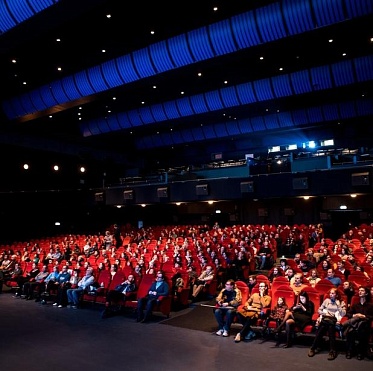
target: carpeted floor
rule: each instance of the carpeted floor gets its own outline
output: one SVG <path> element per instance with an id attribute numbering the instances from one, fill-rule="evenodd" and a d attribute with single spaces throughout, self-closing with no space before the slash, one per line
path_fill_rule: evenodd
<path id="1" fill-rule="evenodd" d="M 215 318 L 213 314 L 213 309 L 210 307 L 205 307 L 200 305 L 196 305 L 196 306 L 185 311 L 185 314 L 181 314 L 165 320 L 159 323 L 164 325 L 168 325 L 183 328 L 207 332 L 212 332 L 217 330 L 217 324 Z"/>

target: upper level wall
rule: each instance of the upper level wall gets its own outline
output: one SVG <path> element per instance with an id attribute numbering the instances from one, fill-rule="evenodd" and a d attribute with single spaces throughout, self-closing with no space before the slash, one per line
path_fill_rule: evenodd
<path id="1" fill-rule="evenodd" d="M 125 186 L 110 188 L 105 191 L 106 205 L 143 204 L 183 202 L 218 200 L 261 199 L 268 199 L 282 197 L 316 196 L 331 195 L 340 195 L 353 193 L 372 194 L 372 167 L 354 168 L 336 170 L 312 171 L 299 173 L 270 174 L 242 177 L 229 177 L 225 178 L 194 180 L 156 184 Z M 365 183 L 359 184 L 353 177 L 359 174 L 367 174 Z M 124 190 L 133 192 L 132 199 L 124 199 Z M 251 187 L 243 187 L 242 183 L 250 183 Z M 161 187 L 163 192 L 158 193 Z"/>

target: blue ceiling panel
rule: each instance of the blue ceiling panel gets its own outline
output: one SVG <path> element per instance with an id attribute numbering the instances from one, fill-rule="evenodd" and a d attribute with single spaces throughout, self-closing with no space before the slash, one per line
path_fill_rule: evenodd
<path id="1" fill-rule="evenodd" d="M 148 48 L 143 48 L 132 53 L 134 66 L 135 66 L 140 78 L 144 78 L 155 75 L 157 72 L 154 67 L 151 61 Z"/>
<path id="2" fill-rule="evenodd" d="M 68 97 L 69 100 L 72 101 L 76 99 L 83 97 L 77 88 L 73 76 L 68 76 L 64 78 L 63 78 L 61 82 L 62 85 L 65 92 Z"/>
<path id="3" fill-rule="evenodd" d="M 213 24 L 208 27 L 211 42 L 214 49 L 217 55 L 222 55 L 236 51 L 238 49 L 235 45 L 233 37 L 229 19 Z"/>
<path id="4" fill-rule="evenodd" d="M 192 108 L 191 103 L 188 97 L 186 97 L 184 98 L 178 99 L 176 102 L 178 109 L 178 110 L 183 118 L 184 117 L 189 116 L 194 114 L 194 112 Z"/>
<path id="5" fill-rule="evenodd" d="M 237 85 L 237 93 L 241 104 L 246 104 L 253 103 L 257 101 L 257 99 L 254 92 L 252 83 L 250 81 L 249 83 L 245 83 L 243 84 Z"/>
<path id="6" fill-rule="evenodd" d="M 276 98 L 279 98 L 293 95 L 294 94 L 291 87 L 289 75 L 280 75 L 271 78 L 274 94 Z"/>
<path id="7" fill-rule="evenodd" d="M 290 35 L 294 35 L 306 32 L 314 29 L 314 25 L 312 19 L 312 14 L 310 5 L 309 1 L 289 0 L 284 0 L 282 3 L 282 9 L 285 22 Z"/>
<path id="8" fill-rule="evenodd" d="M 199 94 L 190 97 L 190 101 L 193 108 L 193 110 L 196 114 L 205 113 L 209 111 L 204 98 L 204 94 Z"/>
<path id="9" fill-rule="evenodd" d="M 168 119 L 176 119 L 181 117 L 177 107 L 176 101 L 167 101 L 169 102 L 164 102 L 163 105 L 164 111 Z"/>
<path id="10" fill-rule="evenodd" d="M 262 43 L 262 41 L 256 26 L 255 13 L 252 11 L 245 13 L 232 17 L 231 21 L 234 37 L 240 49 L 242 49 L 258 45 Z"/>
<path id="11" fill-rule="evenodd" d="M 226 125 L 227 131 L 230 136 L 240 135 L 241 134 L 237 120 L 233 121 L 231 121 L 226 123 Z"/>
<path id="12" fill-rule="evenodd" d="M 352 61 L 344 61 L 332 65 L 331 67 L 334 80 L 337 87 L 352 84 L 355 80 L 354 76 L 353 69 Z"/>
<path id="13" fill-rule="evenodd" d="M 209 59 L 215 56 L 208 38 L 208 33 L 207 27 L 203 27 L 198 29 L 190 31 L 187 35 L 188 39 L 188 44 L 194 57 L 195 61 L 201 61 Z"/>
<path id="14" fill-rule="evenodd" d="M 220 92 L 223 103 L 225 107 L 232 107 L 240 105 L 240 102 L 239 102 L 235 86 L 231 86 L 229 87 L 220 89 Z"/>
<path id="15" fill-rule="evenodd" d="M 143 125 L 143 122 L 141 120 L 140 114 L 139 114 L 138 110 L 135 109 L 128 112 L 128 118 L 130 123 L 132 127 L 141 126 Z"/>
<path id="16" fill-rule="evenodd" d="M 137 72 L 132 60 L 131 55 L 125 55 L 116 59 L 116 63 L 118 67 L 118 70 L 122 78 L 125 83 L 129 83 L 137 80 L 140 78 Z"/>
<path id="17" fill-rule="evenodd" d="M 223 102 L 222 101 L 218 90 L 214 90 L 216 91 L 212 91 L 205 93 L 205 98 L 208 106 L 211 112 L 212 111 L 219 110 L 224 108 Z"/>
<path id="18" fill-rule="evenodd" d="M 143 107 L 139 109 L 138 110 L 139 115 L 141 118 L 141 120 L 143 124 L 150 124 L 155 123 L 155 120 L 152 114 L 150 107 Z"/>
<path id="19" fill-rule="evenodd" d="M 82 71 L 77 73 L 74 75 L 76 85 L 81 95 L 88 96 L 94 94 L 95 92 L 88 79 L 88 77 L 86 71 Z"/>
<path id="20" fill-rule="evenodd" d="M 256 15 L 257 25 L 260 32 L 262 36 L 263 42 L 270 42 L 287 36 L 281 12 L 280 3 L 274 3 L 267 6 L 260 8 L 256 9 Z"/>
<path id="21" fill-rule="evenodd" d="M 159 73 L 171 70 L 175 68 L 175 67 L 169 54 L 167 47 L 167 43 L 166 41 L 163 41 L 156 43 L 149 46 L 150 55 L 154 65 L 158 73 Z"/>
<path id="22" fill-rule="evenodd" d="M 164 111 L 163 106 L 162 104 L 155 104 L 157 105 L 152 105 L 150 108 L 152 115 L 153 116 L 155 121 L 158 122 L 164 121 L 168 119 Z"/>
<path id="23" fill-rule="evenodd" d="M 110 88 L 112 88 L 123 85 L 125 83 L 124 82 L 119 73 L 117 68 L 116 61 L 114 60 L 110 60 L 110 61 L 103 63 L 101 67 L 103 76 L 104 76 L 105 80 Z"/>
<path id="24" fill-rule="evenodd" d="M 186 34 L 182 34 L 167 40 L 167 42 L 172 59 L 177 67 L 181 67 L 196 62 L 190 51 L 187 41 Z"/>
<path id="25" fill-rule="evenodd" d="M 103 76 L 100 66 L 96 66 L 87 70 L 88 76 L 92 86 L 96 93 L 104 91 L 108 89 L 108 86 Z"/>
<path id="26" fill-rule="evenodd" d="M 253 132 L 253 129 L 251 124 L 250 119 L 241 119 L 239 120 L 238 121 L 239 129 L 242 134 L 245 134 Z"/>

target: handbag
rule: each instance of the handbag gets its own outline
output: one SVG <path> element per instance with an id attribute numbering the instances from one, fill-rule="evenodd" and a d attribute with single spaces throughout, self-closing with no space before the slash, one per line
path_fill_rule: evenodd
<path id="1" fill-rule="evenodd" d="M 323 315 L 321 321 L 321 325 L 331 326 L 335 326 L 337 322 L 337 318 L 333 316 L 331 316 Z"/>

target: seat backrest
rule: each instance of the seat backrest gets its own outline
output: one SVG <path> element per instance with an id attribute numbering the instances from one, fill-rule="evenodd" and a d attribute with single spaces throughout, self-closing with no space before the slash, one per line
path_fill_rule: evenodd
<path id="1" fill-rule="evenodd" d="M 364 286 L 368 285 L 369 281 L 365 275 L 364 276 L 363 272 L 353 272 L 348 276 L 348 280 L 351 282 L 355 283 L 358 286 Z M 356 274 L 357 273 L 359 274 Z"/>
<path id="2" fill-rule="evenodd" d="M 330 281 L 326 279 L 321 279 L 320 281 L 316 283 L 315 288 L 320 294 L 323 294 L 327 292 L 332 288 L 335 288 L 334 284 Z"/>
<path id="3" fill-rule="evenodd" d="M 293 290 L 289 287 L 291 286 L 287 286 L 283 285 L 285 286 L 279 287 L 276 291 L 272 292 L 271 298 L 272 296 L 271 304 L 271 309 L 273 309 L 275 305 L 276 305 L 279 297 L 283 297 L 286 303 L 290 308 L 293 304 L 295 299 L 295 295 Z"/>
<path id="4" fill-rule="evenodd" d="M 290 283 L 286 277 L 278 277 L 274 279 L 271 285 L 271 290 L 274 291 L 275 291 L 280 287 L 285 285 L 290 287 Z"/>
<path id="5" fill-rule="evenodd" d="M 146 277 L 148 275 L 144 275 L 141 280 L 136 293 L 137 299 L 139 299 L 147 295 L 149 291 L 150 287 L 154 281 L 154 275 L 152 278 L 152 280 L 151 280 Z"/>
<path id="6" fill-rule="evenodd" d="M 249 286 L 248 288 L 247 284 L 243 281 L 238 280 L 237 282 L 236 280 L 236 285 L 238 289 L 240 289 L 242 296 L 242 298 L 241 305 L 245 304 L 248 299 L 250 295 Z"/>
<path id="7" fill-rule="evenodd" d="M 118 271 L 112 278 L 110 282 L 109 289 L 110 290 L 114 290 L 116 286 L 120 284 L 125 281 L 126 277 L 124 273 L 122 271 Z"/>
<path id="8" fill-rule="evenodd" d="M 100 272 L 96 280 L 97 283 L 102 287 L 102 286 L 107 289 L 109 287 L 111 280 L 111 276 L 110 271 L 106 270 L 104 270 Z"/>

